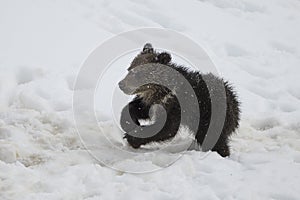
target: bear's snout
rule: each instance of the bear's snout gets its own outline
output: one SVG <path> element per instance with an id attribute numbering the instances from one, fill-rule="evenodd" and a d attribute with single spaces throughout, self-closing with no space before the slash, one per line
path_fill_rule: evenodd
<path id="1" fill-rule="evenodd" d="M 120 81 L 118 84 L 120 89 L 123 90 L 126 86 L 124 82 L 125 81 Z"/>
<path id="2" fill-rule="evenodd" d="M 125 80 L 123 80 L 118 83 L 119 87 L 125 94 L 130 95 L 134 92 L 132 88 L 128 86 L 128 85 Z"/>

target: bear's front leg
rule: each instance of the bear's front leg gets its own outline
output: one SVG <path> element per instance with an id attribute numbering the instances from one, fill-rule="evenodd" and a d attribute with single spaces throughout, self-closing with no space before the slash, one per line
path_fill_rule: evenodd
<path id="1" fill-rule="evenodd" d="M 129 144 L 131 146 L 134 148 L 138 148 L 142 145 L 144 145 L 150 142 L 156 141 L 157 134 L 160 135 L 164 125 L 164 120 L 161 121 L 156 123 L 148 126 L 139 126 L 132 130 L 126 133 L 125 134 L 123 138 L 125 138 Z"/>
<path id="2" fill-rule="evenodd" d="M 133 130 L 138 126 L 140 126 L 139 119 L 149 119 L 149 106 L 147 106 L 142 102 L 140 98 L 136 98 L 124 107 L 121 113 L 120 124 L 122 128 L 125 132 L 129 132 Z"/>
<path id="3" fill-rule="evenodd" d="M 125 133 L 123 138 L 126 139 L 130 146 L 131 146 L 136 149 L 140 147 L 142 145 L 146 144 L 147 142 L 142 138 L 135 137 L 131 135 L 129 134 L 131 133 Z"/>
<path id="4" fill-rule="evenodd" d="M 173 117 L 180 113 L 175 112 L 171 112 L 167 113 L 164 108 L 160 105 L 155 104 L 157 105 L 152 106 L 151 112 L 150 110 L 150 115 L 153 115 L 153 118 L 155 118 L 154 124 L 149 125 L 145 126 L 140 126 L 126 133 L 124 137 L 133 148 L 138 148 L 142 145 L 144 145 L 151 142 L 159 142 L 167 140 L 175 136 L 179 128 L 180 124 L 180 118 L 176 117 L 176 119 Z M 180 110 L 177 111 L 180 112 Z"/>

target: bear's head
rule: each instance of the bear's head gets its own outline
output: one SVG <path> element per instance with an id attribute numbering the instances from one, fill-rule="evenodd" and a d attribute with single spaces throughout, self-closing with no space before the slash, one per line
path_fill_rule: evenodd
<path id="1" fill-rule="evenodd" d="M 150 43 L 146 43 L 143 48 L 143 49 L 134 59 L 131 63 L 130 68 L 129 66 L 128 71 L 138 66 L 144 65 L 146 64 L 153 63 L 168 64 L 171 60 L 171 56 L 169 53 L 165 52 L 159 53 L 155 51 Z"/>
<path id="2" fill-rule="evenodd" d="M 126 94 L 131 95 L 136 94 L 147 99 L 148 98 L 152 97 L 154 93 L 160 93 L 167 90 L 156 84 L 151 83 L 140 85 L 141 82 L 146 81 L 147 83 L 147 78 L 149 74 L 152 74 L 154 69 L 152 64 L 159 64 L 166 65 L 170 64 L 171 60 L 171 56 L 169 53 L 165 52 L 160 53 L 155 51 L 150 43 L 144 45 L 143 49 L 134 59 L 131 63 L 130 67 L 128 69 L 128 73 L 123 80 L 119 82 L 119 86 L 122 91 Z"/>

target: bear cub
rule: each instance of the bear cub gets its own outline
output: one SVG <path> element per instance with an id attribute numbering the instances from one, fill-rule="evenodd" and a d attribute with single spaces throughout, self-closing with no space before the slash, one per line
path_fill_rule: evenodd
<path id="1" fill-rule="evenodd" d="M 230 151 L 228 143 L 231 135 L 239 126 L 240 114 L 239 102 L 236 94 L 228 82 L 211 74 L 203 74 L 197 71 L 193 71 L 183 66 L 176 64 L 171 61 L 171 55 L 167 52 L 160 53 L 153 49 L 152 45 L 148 43 L 144 45 L 143 49 L 133 60 L 128 69 L 128 74 L 119 84 L 120 89 L 126 94 L 135 96 L 132 101 L 127 104 L 123 109 L 121 115 L 120 124 L 125 133 L 124 137 L 132 148 L 138 148 L 142 145 L 153 142 L 162 142 L 172 139 L 177 133 L 180 125 L 190 124 L 181 120 L 181 116 L 182 112 L 180 103 L 173 90 L 158 84 L 148 83 L 134 88 L 138 81 L 147 78 L 133 72 L 139 65 L 147 69 L 147 64 L 153 65 L 160 64 L 172 68 L 181 74 L 189 83 L 192 87 L 196 96 L 200 114 L 199 123 L 195 137 L 198 144 L 202 145 L 206 137 L 209 132 L 210 125 L 214 126 L 215 122 L 211 119 L 212 115 L 212 99 L 219 99 L 211 95 L 218 95 L 218 90 L 212 93 L 206 82 L 221 84 L 224 89 L 224 119 L 221 125 L 221 132 L 218 136 L 214 145 L 210 150 L 218 152 L 221 156 L 225 157 L 230 155 Z M 150 125 L 141 125 L 139 120 L 150 120 L 154 123 Z M 193 121 L 193 106 L 191 103 L 191 109 L 186 110 L 187 114 L 191 113 L 189 121 Z M 155 114 L 160 113 L 163 108 L 165 115 Z M 156 125 L 161 128 L 157 131 L 154 130 Z M 146 70 L 147 74 L 151 74 L 151 71 Z M 155 134 L 151 135 L 152 130 Z M 148 127 L 154 127 L 150 130 Z"/>

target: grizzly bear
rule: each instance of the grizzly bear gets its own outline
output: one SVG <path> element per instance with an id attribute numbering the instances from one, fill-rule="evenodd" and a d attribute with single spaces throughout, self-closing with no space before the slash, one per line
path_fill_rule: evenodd
<path id="1" fill-rule="evenodd" d="M 184 125 L 189 126 L 190 121 L 194 120 L 195 112 L 200 112 L 200 116 L 197 122 L 197 131 L 194 133 L 196 142 L 201 146 L 208 134 L 209 127 L 214 125 L 212 118 L 212 101 L 213 95 L 218 96 L 218 90 L 209 88 L 206 82 L 221 84 L 224 89 L 224 119 L 221 125 L 220 133 L 211 149 L 205 149 L 218 152 L 221 156 L 225 157 L 230 155 L 230 151 L 228 143 L 231 135 L 239 126 L 240 112 L 239 103 L 237 96 L 232 87 L 228 82 L 210 73 L 204 74 L 197 71 L 193 71 L 183 66 L 171 62 L 171 55 L 167 52 L 160 53 L 153 49 L 152 44 L 148 43 L 144 45 L 143 49 L 133 60 L 128 69 L 128 74 L 119 84 L 120 89 L 127 95 L 135 95 L 134 99 L 123 108 L 121 115 L 120 124 L 125 133 L 124 137 L 132 148 L 138 148 L 142 145 L 153 142 L 160 142 L 169 140 L 177 134 L 180 125 Z M 161 64 L 179 72 L 188 82 L 192 87 L 193 91 L 197 98 L 196 104 L 187 101 L 191 108 L 183 111 L 191 116 L 186 119 L 182 120 L 182 107 L 179 102 L 178 96 L 174 90 L 165 86 L 154 83 L 149 83 L 142 85 L 136 85 L 139 80 L 147 79 L 147 76 L 151 74 L 156 65 Z M 145 76 L 139 74 L 134 70 L 141 66 L 146 70 Z M 141 125 L 139 121 L 149 119 L 154 123 L 150 125 Z M 156 76 L 163 76 L 164 72 L 156 73 Z M 147 68 L 147 64 L 152 66 Z M 198 109 L 194 109 L 197 105 Z"/>

